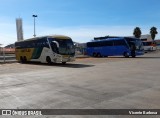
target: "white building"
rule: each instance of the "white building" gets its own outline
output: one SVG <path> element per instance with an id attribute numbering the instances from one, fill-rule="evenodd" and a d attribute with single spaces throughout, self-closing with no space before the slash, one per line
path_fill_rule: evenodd
<path id="1" fill-rule="evenodd" d="M 147 34 L 145 35 L 141 35 L 140 39 L 143 41 L 152 41 L 151 35 Z"/>

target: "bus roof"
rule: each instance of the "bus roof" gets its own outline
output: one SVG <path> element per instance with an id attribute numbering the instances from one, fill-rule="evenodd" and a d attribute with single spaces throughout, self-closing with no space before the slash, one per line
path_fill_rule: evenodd
<path id="1" fill-rule="evenodd" d="M 105 41 L 117 40 L 126 39 L 131 39 L 129 40 L 134 39 L 138 40 L 136 39 L 141 40 L 137 38 L 127 37 L 108 37 L 104 38 L 103 36 L 103 39 L 98 39 L 98 38 L 95 40 L 90 41 L 90 42 L 94 42 Z"/>
<path id="2" fill-rule="evenodd" d="M 120 38 L 120 36 L 105 36 L 103 37 L 94 37 L 94 40 L 101 40 L 109 38 Z"/>
<path id="3" fill-rule="evenodd" d="M 119 37 L 115 38 L 116 37 L 112 38 L 109 38 L 97 40 L 98 39 L 95 40 L 90 41 L 92 42 L 98 42 L 105 41 L 118 40 L 124 39 L 124 37 Z"/>
<path id="4" fill-rule="evenodd" d="M 27 41 L 36 40 L 47 37 L 48 38 L 52 38 L 65 39 L 63 40 L 68 39 L 72 39 L 70 37 L 63 35 L 45 35 L 47 36 L 43 36 L 31 38 L 20 41 L 16 41 L 18 42 L 22 42 Z"/>

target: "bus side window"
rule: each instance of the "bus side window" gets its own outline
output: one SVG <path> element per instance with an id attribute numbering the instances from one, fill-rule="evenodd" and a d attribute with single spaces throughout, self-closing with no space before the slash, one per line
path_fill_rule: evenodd
<path id="1" fill-rule="evenodd" d="M 51 42 L 51 47 L 53 51 L 53 52 L 58 53 L 59 52 L 58 49 L 57 45 L 55 43 Z"/>
<path id="2" fill-rule="evenodd" d="M 46 38 L 44 38 L 43 37 L 42 42 L 43 47 L 45 47 L 49 48 L 49 46 L 48 42 Z"/>
<path id="3" fill-rule="evenodd" d="M 93 42 L 89 44 L 91 48 L 92 47 L 98 47 L 95 45 L 98 45 L 94 42 Z"/>
<path id="4" fill-rule="evenodd" d="M 115 46 L 123 46 L 121 45 L 125 46 L 126 44 L 124 40 L 115 40 L 114 43 Z"/>
<path id="5" fill-rule="evenodd" d="M 98 42 L 97 45 L 94 41 L 91 45 L 93 46 L 91 47 L 97 47 Z"/>
<path id="6" fill-rule="evenodd" d="M 105 46 L 113 46 L 113 42 L 111 41 L 105 41 Z"/>
<path id="7" fill-rule="evenodd" d="M 99 44 L 95 47 L 99 47 L 104 46 L 104 43 L 101 41 L 96 44 Z"/>

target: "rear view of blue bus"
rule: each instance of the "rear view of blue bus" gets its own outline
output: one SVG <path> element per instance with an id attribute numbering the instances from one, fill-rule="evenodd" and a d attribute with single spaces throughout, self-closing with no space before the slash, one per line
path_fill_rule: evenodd
<path id="1" fill-rule="evenodd" d="M 87 42 L 87 53 L 89 56 L 98 57 L 102 57 L 115 56 L 119 56 L 130 57 L 128 56 L 136 57 L 138 55 L 143 55 L 144 53 L 143 45 L 141 40 L 139 39 L 133 38 L 121 37 L 118 37 L 114 38 L 105 38 L 96 40 L 89 42 Z"/>

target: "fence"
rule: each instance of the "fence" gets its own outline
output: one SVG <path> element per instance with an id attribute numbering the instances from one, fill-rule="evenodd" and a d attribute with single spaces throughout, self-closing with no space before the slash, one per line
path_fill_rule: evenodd
<path id="1" fill-rule="evenodd" d="M 15 49 L 13 48 L 0 48 L 0 63 L 3 63 L 16 61 L 15 56 Z"/>

